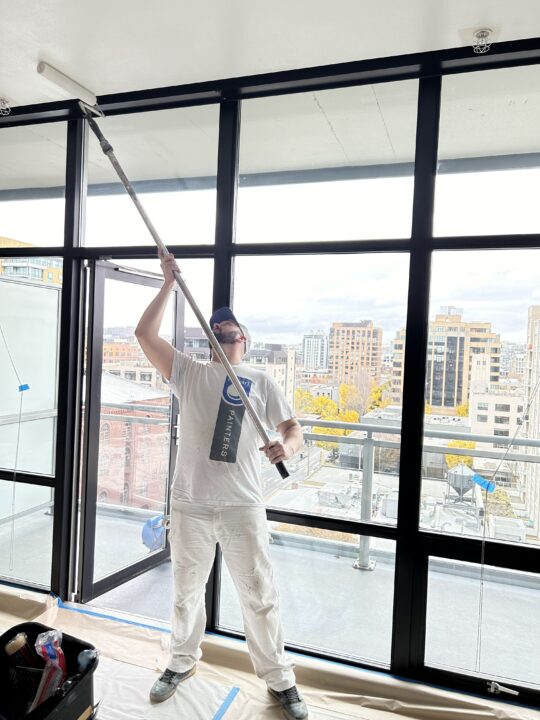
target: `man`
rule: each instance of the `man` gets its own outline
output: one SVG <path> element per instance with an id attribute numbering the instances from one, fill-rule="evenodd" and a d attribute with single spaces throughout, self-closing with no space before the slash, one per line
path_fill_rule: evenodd
<path id="1" fill-rule="evenodd" d="M 146 356 L 168 382 L 180 401 L 180 441 L 171 499 L 171 527 L 170 540 L 174 579 L 174 603 L 170 659 L 167 668 L 153 686 L 150 695 L 151 702 L 160 702 L 172 696 L 179 683 L 191 676 L 201 655 L 200 645 L 206 629 L 205 587 L 215 554 L 215 545 L 218 541 L 240 598 L 248 647 L 257 675 L 266 681 L 270 694 L 279 701 L 287 719 L 302 720 L 308 717 L 307 707 L 297 691 L 292 663 L 285 657 L 277 594 L 268 551 L 268 533 L 260 477 L 260 449 L 274 463 L 290 459 L 302 444 L 302 430 L 289 405 L 274 381 L 262 371 L 241 363 L 249 341 L 247 329 L 238 323 L 230 308 L 222 308 L 213 314 L 210 325 L 262 422 L 279 431 L 282 440 L 269 442 L 260 448 L 257 432 L 219 358 L 212 358 L 209 363 L 201 363 L 176 350 L 158 334 L 169 294 L 175 283 L 173 272 L 178 269 L 173 256 L 160 256 L 165 282 L 142 316 L 135 334 Z"/>

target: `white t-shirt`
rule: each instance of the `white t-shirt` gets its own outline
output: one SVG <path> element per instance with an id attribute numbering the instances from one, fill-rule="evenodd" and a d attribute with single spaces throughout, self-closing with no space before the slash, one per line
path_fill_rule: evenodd
<path id="1" fill-rule="evenodd" d="M 177 459 L 171 497 L 175 500 L 223 506 L 264 504 L 261 481 L 262 440 L 221 363 L 216 361 L 201 363 L 175 349 L 170 384 L 180 403 L 180 426 Z M 265 372 L 246 364 L 237 364 L 234 368 L 260 420 L 268 429 L 276 429 L 279 424 L 294 417 L 293 411 L 277 384 Z"/>

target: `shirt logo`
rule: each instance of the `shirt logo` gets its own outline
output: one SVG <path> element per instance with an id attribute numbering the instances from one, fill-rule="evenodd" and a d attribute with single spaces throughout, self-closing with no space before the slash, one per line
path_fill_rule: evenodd
<path id="1" fill-rule="evenodd" d="M 227 376 L 223 389 L 222 397 L 225 402 L 231 405 L 238 406 L 242 405 L 243 403 L 236 388 L 232 383 L 231 379 Z M 238 377 L 239 380 L 246 394 L 249 395 L 253 381 L 250 379 L 242 377 Z"/>
<path id="2" fill-rule="evenodd" d="M 235 463 L 239 444 L 245 408 L 239 395 L 228 376 L 224 384 L 210 452 L 210 459 L 222 462 Z M 254 381 L 247 378 L 238 377 L 245 392 L 248 396 Z"/>

